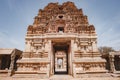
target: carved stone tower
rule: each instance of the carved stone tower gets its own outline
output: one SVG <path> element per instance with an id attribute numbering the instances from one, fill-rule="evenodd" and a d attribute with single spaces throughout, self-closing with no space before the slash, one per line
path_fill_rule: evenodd
<path id="1" fill-rule="evenodd" d="M 77 9 L 77 7 L 71 2 L 66 2 L 61 5 L 57 3 L 49 3 L 44 9 L 40 9 L 37 16 L 35 17 L 33 25 L 29 25 L 27 31 L 26 37 L 25 40 L 26 40 L 25 44 L 26 46 L 23 55 L 22 59 L 17 61 L 17 64 L 18 68 L 16 72 L 16 74 L 35 74 L 41 76 L 50 77 L 51 75 L 58 74 L 67 74 L 71 75 L 75 77 L 79 77 L 79 75 L 87 73 L 93 73 L 106 72 L 105 67 L 105 61 L 106 60 L 102 59 L 97 47 L 97 34 L 96 34 L 94 25 L 90 25 L 88 22 L 87 16 L 83 14 L 83 13 L 82 9 Z"/>

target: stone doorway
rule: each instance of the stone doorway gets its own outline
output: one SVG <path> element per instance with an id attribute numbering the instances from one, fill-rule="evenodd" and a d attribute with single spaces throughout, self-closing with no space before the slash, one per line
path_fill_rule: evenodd
<path id="1" fill-rule="evenodd" d="M 57 45 L 53 45 L 54 51 L 54 74 L 68 74 L 68 64 L 69 66 L 68 61 L 68 55 L 69 45 L 61 44 L 55 44 Z"/>

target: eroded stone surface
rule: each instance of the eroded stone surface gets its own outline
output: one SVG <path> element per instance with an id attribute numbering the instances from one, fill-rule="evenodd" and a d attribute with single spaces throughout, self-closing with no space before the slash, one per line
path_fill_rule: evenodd
<path id="1" fill-rule="evenodd" d="M 26 42 L 26 46 L 23 55 L 22 59 L 17 61 L 17 65 L 18 67 L 16 73 L 15 71 L 15 75 L 18 74 L 32 74 L 41 75 L 44 77 L 49 77 L 55 74 L 61 74 L 63 73 L 71 75 L 74 77 L 80 77 L 81 74 L 90 73 L 102 73 L 106 72 L 105 65 L 105 60 L 100 57 L 101 56 L 97 48 L 97 34 L 96 34 L 94 25 L 90 25 L 89 23 L 86 15 L 84 15 L 82 9 L 78 9 L 74 4 L 74 3 L 68 1 L 60 5 L 57 3 L 49 3 L 44 9 L 40 9 L 37 16 L 35 17 L 33 25 L 29 25 L 27 30 L 26 39 L 25 37 Z"/>

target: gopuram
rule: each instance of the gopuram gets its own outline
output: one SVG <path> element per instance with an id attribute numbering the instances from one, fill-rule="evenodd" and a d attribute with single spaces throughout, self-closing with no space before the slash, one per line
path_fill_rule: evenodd
<path id="1" fill-rule="evenodd" d="M 56 74 L 66 74 L 70 75 L 74 77 L 78 77 L 82 74 L 97 73 L 103 73 L 108 71 L 105 68 L 105 64 L 106 60 L 102 58 L 101 57 L 100 53 L 98 52 L 97 43 L 97 36 L 94 25 L 90 25 L 88 21 L 88 19 L 86 15 L 84 15 L 82 9 L 78 9 L 72 2 L 66 2 L 61 5 L 57 3 L 49 3 L 44 9 L 40 9 L 37 16 L 34 19 L 34 20 L 33 24 L 28 26 L 27 32 L 25 40 L 26 40 L 25 45 L 25 49 L 23 53 L 22 59 L 18 60 L 17 63 L 17 71 L 15 71 L 15 74 L 35 74 L 43 77 L 49 77 Z"/>

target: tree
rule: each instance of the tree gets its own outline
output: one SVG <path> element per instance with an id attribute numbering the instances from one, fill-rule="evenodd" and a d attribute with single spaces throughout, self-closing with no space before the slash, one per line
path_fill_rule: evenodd
<path id="1" fill-rule="evenodd" d="M 106 59 L 107 63 L 106 61 L 106 69 L 110 70 L 110 66 L 109 57 L 109 52 L 111 52 L 116 51 L 111 47 L 103 46 L 105 47 L 99 47 L 98 49 L 101 54 L 102 58 Z"/>
<path id="2" fill-rule="evenodd" d="M 103 46 L 104 47 L 99 47 L 98 49 L 101 54 L 104 55 L 108 55 L 110 51 L 111 52 L 116 51 L 111 47 Z"/>

